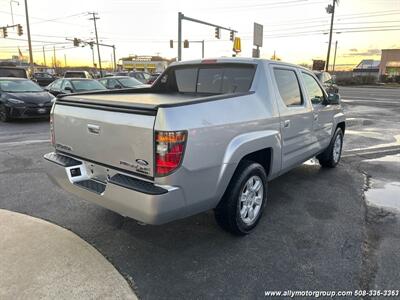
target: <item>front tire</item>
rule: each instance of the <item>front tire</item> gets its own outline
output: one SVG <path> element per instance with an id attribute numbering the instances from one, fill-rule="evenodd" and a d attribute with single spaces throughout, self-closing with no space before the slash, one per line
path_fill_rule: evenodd
<path id="1" fill-rule="evenodd" d="M 343 144 L 343 132 L 341 128 L 337 128 L 329 146 L 324 152 L 317 156 L 317 160 L 318 159 L 321 166 L 327 168 L 332 168 L 336 167 L 340 160 Z"/>
<path id="2" fill-rule="evenodd" d="M 262 215 L 267 199 L 267 176 L 263 167 L 257 163 L 249 161 L 242 161 L 239 165 L 223 197 L 215 210 L 215 216 L 218 224 L 224 229 L 236 235 L 246 235 L 256 227 Z"/>
<path id="3" fill-rule="evenodd" d="M 0 121 L 3 122 L 7 122 L 11 121 L 11 118 L 10 113 L 7 107 L 4 106 L 6 105 L 0 104 Z"/>

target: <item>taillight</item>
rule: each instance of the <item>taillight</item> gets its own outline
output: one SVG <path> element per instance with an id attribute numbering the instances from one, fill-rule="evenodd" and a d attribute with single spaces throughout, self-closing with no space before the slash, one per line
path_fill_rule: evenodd
<path id="1" fill-rule="evenodd" d="M 51 112 L 50 115 L 50 131 L 51 143 L 54 147 L 55 145 L 55 140 L 54 125 L 54 121 L 53 112 Z"/>
<path id="2" fill-rule="evenodd" d="M 186 142 L 187 133 L 183 131 L 155 131 L 155 148 L 156 176 L 164 176 L 169 174 L 175 170 L 180 166 L 184 154 Z"/>

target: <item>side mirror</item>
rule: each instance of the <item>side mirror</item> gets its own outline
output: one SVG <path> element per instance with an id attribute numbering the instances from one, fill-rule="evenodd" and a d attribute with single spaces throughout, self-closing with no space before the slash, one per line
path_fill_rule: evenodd
<path id="1" fill-rule="evenodd" d="M 73 91 L 71 87 L 66 87 L 65 86 L 64 91 L 68 93 L 73 93 Z"/>
<path id="2" fill-rule="evenodd" d="M 339 105 L 341 99 L 339 94 L 328 94 L 327 104 L 330 105 Z"/>

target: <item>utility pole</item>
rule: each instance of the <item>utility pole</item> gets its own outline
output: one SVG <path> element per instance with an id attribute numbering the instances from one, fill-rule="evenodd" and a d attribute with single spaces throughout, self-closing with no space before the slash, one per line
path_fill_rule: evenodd
<path id="1" fill-rule="evenodd" d="M 53 46 L 53 54 L 54 64 L 54 68 L 58 67 L 57 66 L 57 64 L 56 55 L 55 46 Z"/>
<path id="2" fill-rule="evenodd" d="M 204 40 L 202 40 L 202 58 L 206 57 L 205 56 L 205 47 Z"/>
<path id="3" fill-rule="evenodd" d="M 46 59 L 44 45 L 42 49 L 43 49 L 43 54 L 44 66 L 48 66 L 46 64 Z"/>
<path id="4" fill-rule="evenodd" d="M 67 61 L 66 54 L 64 54 L 64 67 L 67 67 Z"/>
<path id="5" fill-rule="evenodd" d="M 334 57 L 333 68 L 332 70 L 334 73 L 335 69 L 336 60 L 337 48 L 338 42 L 336 39 L 335 46 Z"/>
<path id="6" fill-rule="evenodd" d="M 88 20 L 93 20 L 94 23 L 95 33 L 97 47 L 98 57 L 99 67 L 100 73 L 100 77 L 103 77 L 102 71 L 101 58 L 99 44 L 98 38 L 97 27 L 96 20 L 97 20 L 100 18 L 96 16 L 98 14 L 94 12 L 90 12 L 89 14 L 93 15 L 91 16 L 93 17 Z"/>
<path id="7" fill-rule="evenodd" d="M 182 23 L 183 15 L 180 11 L 178 14 L 178 61 L 181 61 L 182 55 Z"/>
<path id="8" fill-rule="evenodd" d="M 331 15 L 331 22 L 330 29 L 328 46 L 327 57 L 326 61 L 325 70 L 328 71 L 329 67 L 329 63 L 331 46 L 333 29 L 334 18 L 336 3 L 339 0 L 331 0 L 333 1 L 332 5 L 328 5 L 328 6 L 326 9 L 327 13 L 330 13 Z"/>
<path id="9" fill-rule="evenodd" d="M 27 0 L 25 0 L 25 6 L 26 24 L 27 28 L 28 44 L 29 48 L 30 62 L 29 60 L 31 73 L 32 75 L 34 71 L 33 68 L 33 56 L 31 40 L 30 29 L 29 19 L 28 10 Z"/>

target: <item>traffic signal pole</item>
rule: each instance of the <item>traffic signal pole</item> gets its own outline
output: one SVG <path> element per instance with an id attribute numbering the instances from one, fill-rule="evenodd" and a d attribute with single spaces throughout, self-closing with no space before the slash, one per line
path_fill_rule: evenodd
<path id="1" fill-rule="evenodd" d="M 178 11 L 178 61 L 181 61 L 182 57 L 182 20 L 185 20 L 213 27 L 225 30 L 232 32 L 237 33 L 237 31 L 230 28 L 225 27 L 207 22 L 200 20 L 192 18 L 186 16 L 182 13 Z"/>
<path id="2" fill-rule="evenodd" d="M 34 68 L 33 61 L 33 56 L 31 39 L 30 28 L 29 17 L 28 13 L 28 9 L 27 0 L 25 0 L 25 14 L 26 18 L 27 34 L 28 38 L 29 54 L 30 59 L 29 61 L 31 73 L 32 75 L 34 71 L 33 68 Z"/>

